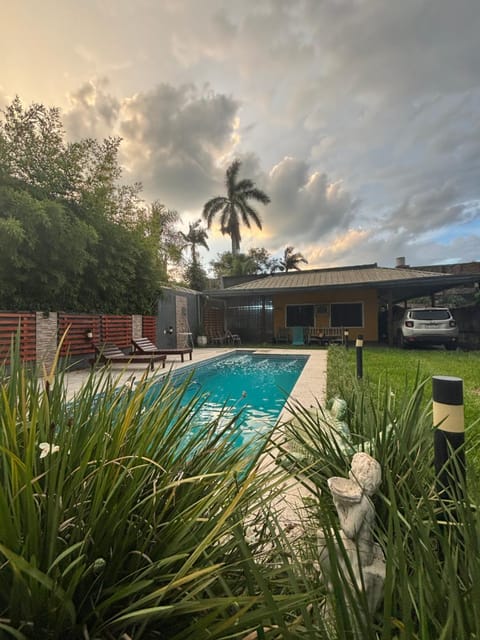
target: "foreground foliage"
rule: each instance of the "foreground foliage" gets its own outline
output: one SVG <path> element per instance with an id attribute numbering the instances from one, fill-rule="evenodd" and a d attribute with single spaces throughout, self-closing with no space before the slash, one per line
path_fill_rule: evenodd
<path id="1" fill-rule="evenodd" d="M 474 484 L 462 488 L 467 499 L 453 505 L 439 502 L 433 468 L 432 421 L 429 403 L 424 398 L 428 380 L 417 378 L 401 390 L 355 380 L 344 349 L 331 349 L 330 358 L 336 369 L 335 391 L 347 401 L 350 437 L 333 434 L 330 420 L 320 407 L 290 406 L 296 418 L 285 427 L 287 438 L 281 445 L 283 465 L 269 465 L 262 474 L 255 465 L 256 456 L 275 452 L 267 443 L 253 457 L 229 444 L 236 428 L 224 415 L 196 430 L 190 429 L 202 397 L 182 402 L 183 392 L 167 381 L 160 394 L 152 393 L 152 381 L 145 379 L 122 386 L 106 375 L 92 375 L 73 401 L 66 401 L 62 372 L 41 380 L 20 365 L 17 353 L 10 371 L 0 371 L 0 637 L 109 640 L 120 638 L 279 640 L 315 640 L 417 638 L 475 638 L 480 636 L 480 548 L 480 522 Z M 334 475 L 346 477 L 354 450 L 368 450 L 382 465 L 383 483 L 375 499 L 376 519 L 375 536 L 387 559 L 383 605 L 375 615 L 369 615 L 364 594 L 352 584 L 326 479 Z M 305 488 L 303 509 L 295 515 L 304 521 L 293 532 L 279 509 L 286 479 L 285 465 Z M 322 570 L 327 557 L 329 567 L 328 582 Z M 477 444 L 468 436 L 468 447 Z"/>
<path id="2" fill-rule="evenodd" d="M 10 374 L 3 370 L 0 389 L 0 627 L 2 637 L 29 638 L 243 638 L 256 629 L 273 628 L 285 638 L 305 637 L 320 616 L 305 609 L 308 602 L 319 600 L 294 559 L 269 501 L 279 490 L 278 471 L 263 478 L 246 468 L 246 452 L 228 446 L 232 423 L 221 426 L 222 416 L 194 436 L 189 428 L 200 399 L 181 406 L 182 391 L 167 383 L 158 397 L 151 393 L 151 381 L 120 387 L 106 376 L 91 377 L 73 401 L 67 403 L 60 373 L 46 387 L 14 360 Z"/>
<path id="3" fill-rule="evenodd" d="M 466 488 L 463 482 L 457 483 L 466 498 L 458 502 L 439 501 L 433 465 L 433 432 L 431 404 L 428 400 L 430 378 L 417 376 L 402 386 L 392 387 L 384 383 L 376 385 L 356 379 L 348 354 L 342 347 L 329 350 L 329 366 L 334 372 L 330 381 L 330 392 L 347 400 L 350 435 L 347 439 L 339 433 L 332 438 L 331 419 L 320 410 L 293 407 L 296 417 L 289 430 L 289 435 L 296 443 L 295 448 L 285 445 L 285 453 L 290 456 L 290 465 L 316 498 L 311 503 L 312 530 L 322 528 L 332 573 L 332 606 L 338 638 L 406 638 L 475 638 L 480 636 L 480 613 L 478 609 L 480 594 L 480 525 L 478 492 L 473 479 Z M 339 561 L 345 554 L 339 553 L 338 524 L 326 480 L 333 475 L 347 477 L 352 452 L 365 450 L 380 462 L 383 475 L 382 485 L 376 499 L 376 539 L 386 556 L 386 579 L 383 605 L 374 617 L 368 616 L 363 594 L 350 585 L 349 578 L 340 568 Z M 467 432 L 467 448 L 479 447 L 474 425 Z"/>

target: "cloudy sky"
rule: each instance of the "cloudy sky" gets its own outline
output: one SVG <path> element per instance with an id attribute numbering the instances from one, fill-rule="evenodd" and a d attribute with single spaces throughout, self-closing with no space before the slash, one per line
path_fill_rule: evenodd
<path id="1" fill-rule="evenodd" d="M 264 230 L 242 230 L 242 250 L 263 246 L 278 257 L 291 244 L 309 260 L 308 268 L 371 263 L 393 267 L 397 256 L 405 256 L 408 265 L 480 260 L 480 0 L 245 0 L 19 0 L 1 3 L 2 37 L 0 41 L 0 107 L 18 95 L 25 105 L 36 102 L 61 108 L 69 137 L 120 135 L 125 181 L 142 181 L 146 200 L 158 200 L 179 212 L 185 222 L 196 220 L 209 197 L 223 194 L 225 169 L 234 158 L 242 159 L 242 176 L 251 178 L 271 196 L 271 205 L 258 207 Z M 211 253 L 203 255 L 206 262 L 230 248 L 230 238 L 221 236 L 214 225 L 210 234 Z"/>

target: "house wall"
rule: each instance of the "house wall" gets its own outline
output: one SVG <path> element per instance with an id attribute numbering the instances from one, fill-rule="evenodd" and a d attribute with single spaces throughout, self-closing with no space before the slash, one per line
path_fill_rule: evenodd
<path id="1" fill-rule="evenodd" d="M 273 295 L 273 312 L 274 336 L 281 327 L 286 327 L 286 306 L 293 304 L 311 304 L 315 305 L 335 303 L 342 303 L 363 302 L 364 326 L 360 328 L 351 328 L 347 326 L 349 330 L 349 339 L 354 340 L 361 333 L 366 341 L 378 341 L 378 311 L 377 290 L 373 289 L 342 289 L 319 292 L 291 293 Z M 317 313 L 315 317 L 315 327 L 330 327 L 330 315 Z"/>

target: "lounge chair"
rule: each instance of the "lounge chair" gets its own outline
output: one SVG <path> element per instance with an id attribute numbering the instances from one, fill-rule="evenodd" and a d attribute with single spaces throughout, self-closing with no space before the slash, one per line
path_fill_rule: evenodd
<path id="1" fill-rule="evenodd" d="M 184 361 L 184 356 L 189 354 L 189 359 L 192 360 L 192 348 L 188 346 L 180 348 L 159 348 L 146 337 L 136 339 L 132 339 L 132 343 L 134 347 L 135 353 L 147 355 L 165 355 L 165 357 L 169 355 L 180 355 L 182 363 Z"/>
<path id="2" fill-rule="evenodd" d="M 131 354 L 127 355 L 122 352 L 115 344 L 106 342 L 93 345 L 95 347 L 96 357 L 90 361 L 92 366 L 98 363 L 103 364 L 115 363 L 138 364 L 147 365 L 152 371 L 154 368 L 154 362 L 162 362 L 163 369 L 165 366 L 166 355 L 156 354 Z"/>

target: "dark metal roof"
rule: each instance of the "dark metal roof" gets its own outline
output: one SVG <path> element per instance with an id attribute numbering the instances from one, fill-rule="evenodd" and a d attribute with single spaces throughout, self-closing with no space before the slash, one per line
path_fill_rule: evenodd
<path id="1" fill-rule="evenodd" d="M 272 295 L 280 293 L 292 293 L 339 288 L 376 288 L 381 298 L 389 299 L 393 302 L 430 294 L 461 285 L 471 285 L 480 279 L 479 274 L 457 275 L 423 271 L 407 268 L 393 268 L 379 267 L 375 264 L 350 267 L 299 271 L 269 275 L 223 289 L 205 291 L 209 296 L 222 297 L 253 295 Z"/>

